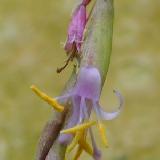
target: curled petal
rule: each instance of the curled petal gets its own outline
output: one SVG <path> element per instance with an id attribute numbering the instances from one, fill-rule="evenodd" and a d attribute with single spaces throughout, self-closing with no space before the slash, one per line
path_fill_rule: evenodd
<path id="1" fill-rule="evenodd" d="M 113 112 L 107 112 L 103 111 L 103 110 L 100 106 L 99 104 L 94 106 L 95 108 L 95 110 L 99 117 L 105 120 L 111 120 L 117 117 L 120 113 L 122 109 L 124 102 L 123 96 L 120 94 L 121 93 L 116 90 L 113 90 L 113 91 L 117 97 L 119 101 L 119 105 L 117 110 Z"/>
<path id="2" fill-rule="evenodd" d="M 124 104 L 124 99 L 121 93 L 117 90 L 113 90 L 113 91 L 119 100 L 119 107 L 118 107 L 120 111 L 123 106 Z"/>

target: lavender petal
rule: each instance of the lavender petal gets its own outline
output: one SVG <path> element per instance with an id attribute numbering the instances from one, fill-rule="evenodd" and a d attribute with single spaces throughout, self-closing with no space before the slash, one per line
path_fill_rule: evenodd
<path id="1" fill-rule="evenodd" d="M 80 113 L 79 108 L 80 110 L 79 104 L 80 106 L 80 101 L 79 97 L 73 97 L 72 100 L 73 106 L 73 110 L 72 115 L 69 120 L 67 124 L 64 128 L 64 129 L 71 128 L 77 124 L 79 116 L 79 111 Z M 69 144 L 71 141 L 73 137 L 73 135 L 71 134 L 61 134 L 58 139 L 60 143 L 65 144 Z"/>
<path id="2" fill-rule="evenodd" d="M 101 118 L 105 120 L 111 120 L 117 117 L 120 113 L 123 107 L 124 101 L 124 100 L 121 94 L 116 90 L 113 91 L 117 97 L 119 101 L 119 105 L 117 110 L 113 112 L 106 112 L 101 108 L 99 104 L 95 105 L 97 104 L 94 104 L 96 109 L 96 112 L 100 117 Z"/>

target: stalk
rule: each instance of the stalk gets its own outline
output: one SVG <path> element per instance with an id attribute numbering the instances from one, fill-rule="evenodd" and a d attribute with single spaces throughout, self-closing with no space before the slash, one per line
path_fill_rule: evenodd
<path id="1" fill-rule="evenodd" d="M 100 72 L 102 81 L 102 85 L 101 88 L 102 88 L 106 78 L 107 73 L 109 66 L 112 47 L 113 24 L 113 17 L 114 13 L 113 4 L 113 0 L 97 0 L 94 7 L 89 21 L 87 26 L 87 30 L 83 44 L 82 51 L 82 57 L 80 60 L 80 68 L 84 66 L 91 65 L 97 67 Z M 67 122 L 68 118 L 70 115 L 72 106 L 68 105 L 69 104 L 64 104 L 65 108 L 69 108 L 69 110 L 68 110 L 63 113 L 59 113 L 52 115 L 56 118 L 54 118 L 49 122 L 47 124 L 41 136 L 36 157 L 36 160 L 64 160 L 65 153 L 66 149 L 67 146 L 65 146 L 59 143 L 57 139 L 61 130 Z M 69 81 L 67 82 L 63 92 L 64 93 L 73 88 L 74 85 L 76 81 L 76 77 L 79 75 L 74 70 Z M 54 133 L 56 134 L 53 136 L 53 132 Z M 55 137 L 51 139 L 50 138 L 50 137 L 51 137 Z"/>

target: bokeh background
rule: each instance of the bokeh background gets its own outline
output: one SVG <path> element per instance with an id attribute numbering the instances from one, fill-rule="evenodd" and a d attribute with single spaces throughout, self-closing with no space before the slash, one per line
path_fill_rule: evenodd
<path id="1" fill-rule="evenodd" d="M 31 84 L 35 84 L 50 95 L 55 96 L 59 94 L 71 72 L 71 67 L 67 68 L 62 74 L 58 75 L 55 73 L 57 67 L 62 65 L 65 58 L 65 54 L 60 43 L 65 41 L 66 37 L 66 32 L 72 9 L 75 5 L 75 0 L 33 0 L 0 0 L 0 160 L 29 160 L 34 159 L 35 155 L 36 147 L 41 131 L 45 124 L 52 115 L 52 109 L 45 103 L 35 96 L 29 88 Z M 107 150 L 98 142 L 103 149 L 103 159 L 114 160 L 160 160 L 160 154 L 160 75 L 159 71 L 160 67 L 160 8 L 160 0 L 149 0 L 115 0 L 115 15 L 113 49 L 108 77 L 104 87 L 101 99 L 101 103 L 104 108 L 109 111 L 113 110 L 118 103 L 111 89 L 116 88 L 120 90 L 125 98 L 125 108 L 119 118 L 111 122 L 106 122 L 108 135 L 110 146 Z M 83 159 L 91 159 L 85 154 L 83 154 Z M 99 142 L 99 134 L 95 131 L 98 140 Z"/>

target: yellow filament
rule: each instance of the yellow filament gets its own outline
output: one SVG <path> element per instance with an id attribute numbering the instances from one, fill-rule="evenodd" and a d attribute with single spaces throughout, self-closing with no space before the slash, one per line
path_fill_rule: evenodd
<path id="1" fill-rule="evenodd" d="M 86 138 L 86 134 L 85 130 L 79 130 L 81 131 L 77 131 L 74 138 L 71 143 L 67 148 L 66 154 L 71 152 L 76 146 L 78 144 L 79 144 L 78 149 L 74 158 L 74 160 L 77 160 L 80 156 L 83 150 L 92 156 L 93 156 L 93 151 L 90 145 L 87 143 Z"/>
<path id="2" fill-rule="evenodd" d="M 32 85 L 31 88 L 35 93 L 50 105 L 56 110 L 60 112 L 64 111 L 64 107 L 57 102 L 58 101 L 50 97 L 38 89 L 36 86 Z"/>
<path id="3" fill-rule="evenodd" d="M 77 131 L 81 131 L 86 129 L 92 126 L 93 125 L 97 124 L 96 123 L 95 121 L 90 121 L 92 122 L 87 122 L 76 126 L 72 128 L 64 130 L 63 129 L 60 133 L 68 134 L 69 133 L 76 133 Z"/>
<path id="4" fill-rule="evenodd" d="M 79 141 L 79 145 L 81 146 L 84 151 L 85 149 L 85 153 L 86 152 L 92 156 L 93 155 L 93 151 L 91 147 L 87 142 L 86 140 L 87 132 L 85 131 L 83 131 L 83 135 L 82 135 L 80 140 Z"/>
<path id="5" fill-rule="evenodd" d="M 78 160 L 78 159 L 82 153 L 83 151 L 82 147 L 80 146 L 79 145 L 76 153 L 73 159 L 74 160 Z"/>
<path id="6" fill-rule="evenodd" d="M 92 156 L 93 155 L 93 151 L 91 147 L 83 137 L 79 142 L 79 144 L 83 149 L 84 151 L 85 149 L 85 153 L 86 152 Z"/>
<path id="7" fill-rule="evenodd" d="M 99 130 L 101 136 L 100 136 L 102 140 L 103 144 L 104 142 L 105 147 L 108 147 L 108 142 L 105 131 L 104 125 L 100 122 L 98 122 L 98 126 Z"/>
<path id="8" fill-rule="evenodd" d="M 77 144 L 78 144 L 83 148 L 81 149 L 85 150 L 88 154 L 93 155 L 93 151 L 91 147 L 87 142 L 85 139 L 85 135 L 84 132 L 82 132 L 78 131 L 75 136 L 73 140 L 69 146 L 67 147 L 67 151 L 65 152 L 69 153 L 74 149 Z"/>
<path id="9" fill-rule="evenodd" d="M 78 131 L 75 136 L 71 143 L 67 148 L 67 149 L 66 153 L 70 153 L 75 147 L 76 146 L 83 135 L 83 133 L 79 131 Z"/>

